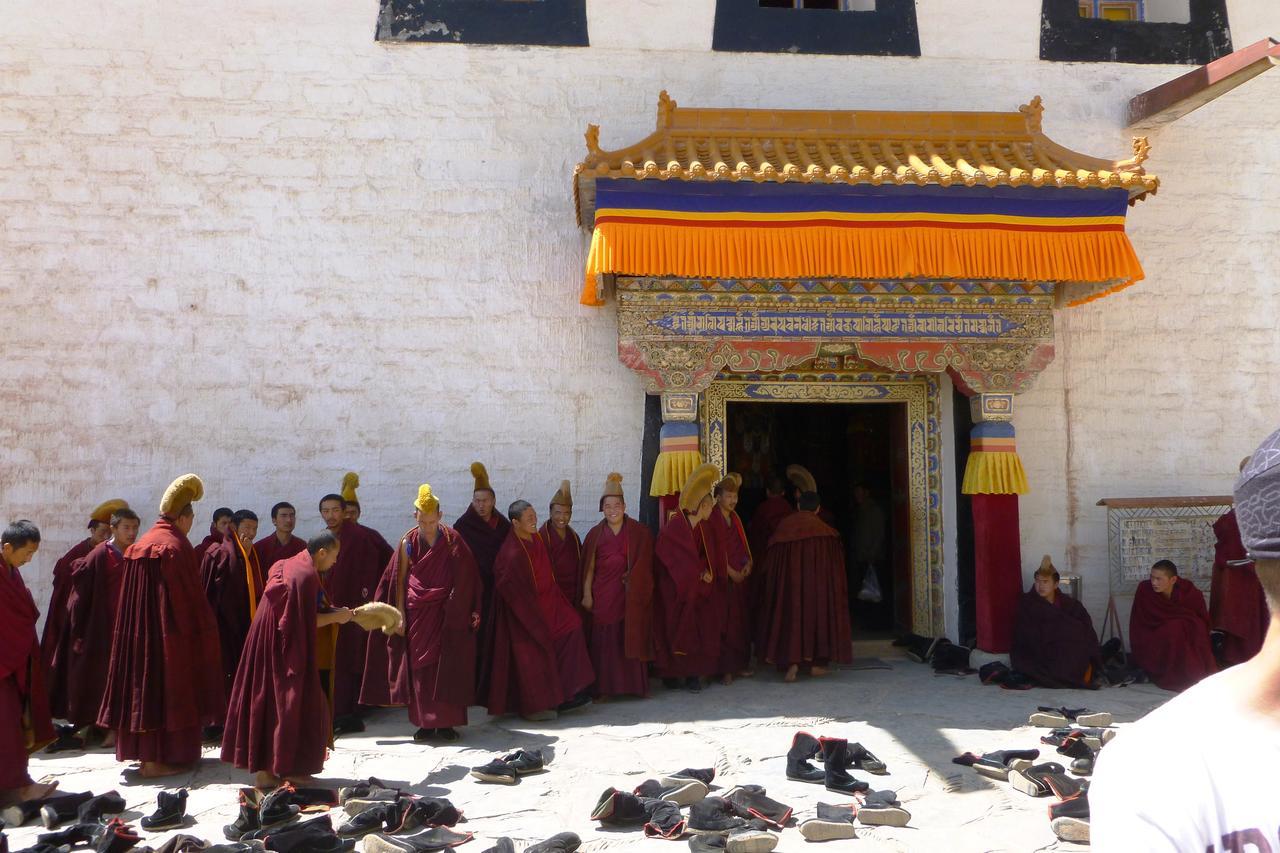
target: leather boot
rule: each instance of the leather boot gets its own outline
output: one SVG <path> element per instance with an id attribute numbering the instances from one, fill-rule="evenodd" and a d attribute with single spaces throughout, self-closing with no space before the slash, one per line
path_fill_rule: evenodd
<path id="1" fill-rule="evenodd" d="M 847 772 L 849 761 L 847 740 L 823 737 L 820 741 L 825 770 L 824 784 L 827 790 L 840 793 L 851 794 L 868 790 L 868 783 L 857 780 Z"/>
<path id="2" fill-rule="evenodd" d="M 823 783 L 825 779 L 825 772 L 813 766 L 809 761 L 820 753 L 821 746 L 818 739 L 805 732 L 797 732 L 793 737 L 793 742 L 787 754 L 786 778 L 790 780 L 812 783 Z"/>

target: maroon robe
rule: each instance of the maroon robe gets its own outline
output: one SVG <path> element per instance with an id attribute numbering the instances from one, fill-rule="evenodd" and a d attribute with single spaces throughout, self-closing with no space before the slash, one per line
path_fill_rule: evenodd
<path id="1" fill-rule="evenodd" d="M 722 627 L 717 672 L 735 674 L 749 670 L 751 657 L 751 614 L 749 596 L 749 577 L 740 581 L 733 580 L 726 571 L 723 581 L 719 581 L 719 594 L 722 598 L 721 609 Z M 743 571 L 752 558 L 747 535 L 736 512 L 731 512 L 728 519 L 717 505 L 705 523 L 708 536 L 716 539 L 716 548 L 724 554 L 726 569 L 731 568 L 737 572 Z"/>
<path id="2" fill-rule="evenodd" d="M 214 613 L 218 626 L 225 691 L 229 694 L 257 603 L 264 586 L 263 574 L 255 551 L 251 548 L 246 549 L 233 531 L 207 550 L 200 567 L 201 579 L 205 594 Z"/>
<path id="3" fill-rule="evenodd" d="M 322 581 L 333 606 L 355 608 L 371 601 L 383 572 L 394 551 L 379 533 L 354 521 L 345 520 L 338 532 L 340 546 L 337 561 Z M 366 655 L 368 634 L 354 621 L 338 626 L 333 675 L 333 710 L 335 719 L 357 713 Z"/>
<path id="4" fill-rule="evenodd" d="M 403 604 L 406 620 L 404 635 L 387 636 L 380 632 L 370 635 L 360 703 L 371 706 L 407 706 L 411 724 L 429 730 L 467 725 L 467 709 L 475 700 L 475 663 L 478 626 L 472 627 L 472 616 L 480 612 L 482 597 L 479 572 L 469 548 L 455 530 L 441 524 L 435 543 L 428 548 L 418 526 L 409 531 L 387 565 L 374 598 L 400 608 Z"/>
<path id="5" fill-rule="evenodd" d="M 118 609 L 104 696 L 97 724 L 117 731 L 116 759 L 150 761 L 176 765 L 192 764 L 200 758 L 201 728 L 221 720 L 226 710 L 217 622 L 201 587 L 193 546 L 169 517 L 161 516 L 154 526 L 126 551 Z"/>
<path id="6" fill-rule="evenodd" d="M 762 556 L 766 554 L 769 541 L 777 527 L 783 519 L 796 512 L 784 496 L 771 496 L 756 507 L 747 529 L 751 553 Z"/>
<path id="7" fill-rule="evenodd" d="M 1223 633 L 1223 664 L 1229 666 L 1244 662 L 1259 652 L 1270 623 L 1270 611 L 1253 563 L 1238 565 L 1228 564 L 1248 559 L 1240 534 L 1234 510 L 1229 510 L 1213 524 L 1216 540 L 1209 604 L 1210 627 Z"/>
<path id="8" fill-rule="evenodd" d="M 264 576 L 270 576 L 270 570 L 276 562 L 290 558 L 306 550 L 306 541 L 291 534 L 287 544 L 281 545 L 274 529 L 270 534 L 254 543 L 253 548 L 257 555 L 258 562 Z"/>
<path id="9" fill-rule="evenodd" d="M 70 650 L 65 687 L 65 719 L 79 727 L 91 725 L 96 722 L 104 695 L 124 566 L 124 555 L 114 543 L 107 541 L 97 546 L 83 559 L 76 561 L 72 569 L 72 590 L 67 604 L 68 610 L 64 641 Z"/>
<path id="10" fill-rule="evenodd" d="M 494 561 L 493 638 L 489 647 L 491 666 L 486 704 L 491 714 L 498 715 L 512 711 L 527 715 L 558 707 L 591 685 L 595 677 L 582 633 L 581 620 L 556 584 L 548 553 L 540 537 L 523 540 L 512 529 Z"/>
<path id="11" fill-rule="evenodd" d="M 621 530 L 616 536 L 605 519 L 589 531 L 583 548 L 582 577 L 593 571 L 592 594 L 593 606 L 586 618 L 592 664 L 596 674 L 595 696 L 648 695 L 647 662 L 654 658 L 653 622 L 653 537 L 650 529 L 625 515 Z"/>
<path id="12" fill-rule="evenodd" d="M 224 536 L 218 530 L 215 524 L 211 522 L 208 535 L 198 544 L 194 546 L 195 560 L 197 566 L 201 565 L 205 554 L 212 547 L 223 540 Z"/>
<path id="13" fill-rule="evenodd" d="M 1101 650 L 1091 617 L 1080 602 L 1059 590 L 1052 603 L 1038 594 L 1034 587 L 1021 596 L 1016 614 L 1010 654 L 1012 668 L 1028 676 L 1037 684 L 1044 687 L 1080 689 L 1090 688 L 1093 674 L 1101 670 Z"/>
<path id="14" fill-rule="evenodd" d="M 63 645 L 67 615 L 67 600 L 70 594 L 72 565 L 78 560 L 82 559 L 95 547 L 90 539 L 86 538 L 71 548 L 55 564 L 52 577 L 52 592 L 41 637 L 41 655 L 49 693 L 50 708 L 55 718 L 68 719 L 66 704 L 66 688 L 70 655 Z"/>
<path id="15" fill-rule="evenodd" d="M 43 677 L 40 643 L 36 633 L 39 611 L 17 568 L 11 567 L 0 555 L 0 791 L 18 789 L 33 782 L 28 773 L 28 755 L 52 740 L 54 735 Z"/>
<path id="16" fill-rule="evenodd" d="M 839 534 L 811 512 L 795 512 L 780 523 L 770 540 L 763 567 L 764 591 L 758 634 L 758 653 L 763 660 L 781 667 L 804 664 L 825 666 L 832 662 L 847 663 L 852 661 L 852 651 L 844 557 Z"/>
<path id="17" fill-rule="evenodd" d="M 583 581 L 581 561 L 582 541 L 572 527 L 567 528 L 566 535 L 562 537 L 553 528 L 552 522 L 548 520 L 540 529 L 539 533 L 547 549 L 551 562 L 555 580 L 565 597 L 575 609 L 580 610 L 583 593 L 582 585 Z"/>
<path id="18" fill-rule="evenodd" d="M 1180 578 L 1174 585 L 1171 597 L 1167 599 L 1154 590 L 1148 579 L 1138 585 L 1131 611 L 1130 639 L 1134 663 L 1149 674 L 1155 685 L 1167 690 L 1179 691 L 1193 685 L 1217 670 L 1209 638 L 1209 618 L 1203 594 L 1189 581 Z"/>
<path id="19" fill-rule="evenodd" d="M 323 690 L 317 663 L 317 612 L 323 585 L 307 551 L 274 564 L 249 630 L 232 686 L 222 743 L 221 760 L 252 772 L 266 771 L 278 777 L 316 774 L 322 769 L 332 728 L 328 698 Z"/>
<path id="20" fill-rule="evenodd" d="M 714 627 L 706 621 L 708 605 L 714 590 L 714 575 L 711 583 L 704 581 L 703 576 L 709 568 L 701 549 L 700 537 L 682 510 L 677 510 L 662 528 L 656 540 L 655 663 L 655 672 L 662 678 L 685 678 L 713 674 L 718 655 L 718 637 L 713 633 Z"/>
<path id="21" fill-rule="evenodd" d="M 454 529 L 465 541 L 475 558 L 483 587 L 482 620 L 479 636 L 481 649 L 487 648 L 493 641 L 493 619 L 495 612 L 492 599 L 495 591 L 494 564 L 498 553 L 506 541 L 511 528 L 510 521 L 496 512 L 492 513 L 489 521 L 482 519 L 470 504 L 466 511 L 455 522 Z M 487 655 L 481 655 L 477 660 L 477 693 L 483 697 L 489 693 L 488 677 L 491 662 Z"/>

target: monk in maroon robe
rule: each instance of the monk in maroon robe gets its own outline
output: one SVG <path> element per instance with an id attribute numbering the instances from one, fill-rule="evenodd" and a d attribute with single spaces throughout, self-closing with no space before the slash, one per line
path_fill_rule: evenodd
<path id="1" fill-rule="evenodd" d="M 96 547 L 84 558 L 75 562 L 72 568 L 72 590 L 67 604 L 68 614 L 63 644 L 70 650 L 65 668 L 65 718 L 78 727 L 94 726 L 103 700 L 119 602 L 125 552 L 137 540 L 140 524 L 139 515 L 127 508 L 120 508 L 112 515 L 110 527 L 113 536 Z M 115 734 L 107 731 L 102 746 L 113 746 Z"/>
<path id="2" fill-rule="evenodd" d="M 1217 670 L 1210 643 L 1209 617 L 1203 594 L 1190 582 L 1178 577 L 1176 565 L 1167 560 L 1162 560 L 1153 565 L 1149 579 L 1138 585 L 1131 611 L 1130 640 L 1134 662 L 1151 677 L 1152 682 L 1166 690 L 1180 691 L 1195 684 Z"/>
<path id="3" fill-rule="evenodd" d="M 491 670 L 486 702 L 489 711 L 496 716 L 513 710 L 528 718 L 538 720 L 554 718 L 557 711 L 570 711 L 591 701 L 586 689 L 596 680 L 583 635 L 580 617 L 557 585 L 545 545 L 539 536 L 536 512 L 528 502 L 519 499 L 507 510 L 512 530 L 494 562 L 493 639 L 490 647 Z"/>
<path id="4" fill-rule="evenodd" d="M 313 784 L 312 776 L 321 771 L 332 732 L 328 699 L 320 680 L 317 653 L 317 629 L 330 624 L 347 624 L 353 617 L 349 608 L 330 608 L 318 614 L 318 605 L 323 599 L 322 578 L 340 555 L 340 545 L 331 532 L 325 531 L 312 538 L 304 552 L 273 564 L 247 636 L 232 687 L 220 754 L 223 761 L 254 773 L 257 787 L 275 787 L 284 779 L 294 784 Z"/>
<path id="5" fill-rule="evenodd" d="M 253 545 L 259 519 L 252 511 L 243 509 L 233 513 L 231 525 L 223 539 L 207 551 L 201 565 L 201 582 L 218 624 L 225 691 L 229 694 L 253 617 L 264 587 L 264 574 Z"/>
<path id="6" fill-rule="evenodd" d="M 779 523 L 786 517 L 792 514 L 795 510 L 785 496 L 785 486 L 782 479 L 776 475 L 770 477 L 766 486 L 766 499 L 755 508 L 747 528 L 747 533 L 751 554 L 766 555 L 769 540 Z"/>
<path id="7" fill-rule="evenodd" d="M 583 543 L 570 525 L 572 514 L 572 498 L 569 480 L 564 480 L 552 499 L 549 508 L 549 519 L 538 531 L 548 551 L 557 584 L 568 601 L 576 607 L 580 605 L 582 596 L 581 556 Z"/>
<path id="8" fill-rule="evenodd" d="M 22 520 L 9 525 L 0 536 L 0 803 L 40 800 L 48 796 L 57 784 L 34 784 L 28 772 L 28 755 L 54 739 L 54 733 L 48 707 L 36 627 L 39 611 L 18 570 L 39 551 L 40 531 L 29 521 Z"/>
<path id="9" fill-rule="evenodd" d="M 813 676 L 826 675 L 828 664 L 852 662 L 852 652 L 847 589 L 843 550 L 838 532 L 819 518 L 820 501 L 815 491 L 801 493 L 797 512 L 780 522 L 770 541 L 764 563 L 765 587 L 761 622 L 758 627 L 758 654 L 764 661 L 786 669 L 785 681 L 795 681 L 800 665 L 808 665 Z"/>
<path id="10" fill-rule="evenodd" d="M 480 636 L 480 645 L 482 649 L 492 644 L 493 625 L 494 565 L 497 554 L 507 540 L 511 526 L 510 522 L 495 511 L 496 497 L 484 464 L 475 461 L 470 468 L 474 481 L 472 500 L 466 511 L 455 521 L 454 528 L 467 544 L 476 560 L 483 587 Z M 488 694 L 488 673 L 491 662 L 485 654 L 477 658 L 477 692 L 481 697 Z"/>
<path id="11" fill-rule="evenodd" d="M 586 613 L 588 644 L 596 680 L 593 691 L 597 699 L 628 695 L 643 697 L 648 695 L 648 662 L 654 659 L 653 620 L 653 566 L 654 540 L 649 528 L 627 516 L 621 474 L 611 473 L 607 479 L 599 505 L 604 519 L 589 531 L 582 551 L 583 587 L 582 607 Z"/>
<path id="12" fill-rule="evenodd" d="M 707 617 L 714 590 L 715 574 L 707 560 L 697 528 L 714 510 L 712 490 L 719 477 L 715 467 L 704 463 L 690 474 L 679 496 L 679 508 L 661 529 L 656 540 L 655 587 L 655 671 L 669 687 L 682 685 L 693 692 L 701 691 L 701 678 L 713 674 L 719 655 L 718 627 Z"/>
<path id="13" fill-rule="evenodd" d="M 479 573 L 469 548 L 457 532 L 442 523 L 439 502 L 428 484 L 421 485 L 414 506 L 418 525 L 404 536 L 382 576 L 375 598 L 396 606 L 404 617 L 396 635 L 370 634 L 361 702 L 370 706 L 407 706 L 410 722 L 417 727 L 414 742 L 454 741 L 460 738 L 456 728 L 467 724 L 467 709 L 475 700 L 475 662 L 482 596 Z"/>
<path id="14" fill-rule="evenodd" d="M 52 592 L 41 637 L 41 654 L 50 693 L 50 707 L 55 718 L 67 719 L 65 692 L 65 672 L 69 656 L 61 645 L 67 614 L 67 602 L 71 589 L 71 571 L 73 563 L 83 558 L 111 535 L 110 521 L 114 510 L 129 507 L 126 501 L 117 499 L 105 502 L 93 510 L 88 523 L 89 536 L 72 547 L 55 564 L 52 576 Z"/>
<path id="15" fill-rule="evenodd" d="M 731 684 L 735 676 L 750 677 L 755 673 L 750 669 L 752 637 L 752 624 L 748 585 L 752 573 L 753 563 L 747 535 L 736 511 L 742 476 L 730 472 L 714 489 L 716 508 L 702 525 L 709 541 L 714 540 L 713 548 L 723 556 L 723 562 L 718 566 L 716 583 L 721 623 L 720 655 L 716 671 L 722 674 L 722 683 Z"/>
<path id="16" fill-rule="evenodd" d="M 215 510 L 210 526 L 208 535 L 198 544 L 194 546 L 194 550 L 197 566 L 201 565 L 205 554 L 211 548 L 224 540 L 231 526 L 233 511 L 227 507 L 220 507 Z"/>
<path id="17" fill-rule="evenodd" d="M 1047 555 L 1035 573 L 1033 585 L 1019 600 L 1010 652 L 1012 668 L 1024 674 L 1041 687 L 1087 689 L 1094 687 L 1094 675 L 1101 672 L 1101 649 L 1090 615 L 1081 603 L 1059 589 L 1060 575 Z"/>
<path id="18" fill-rule="evenodd" d="M 330 494 L 321 499 L 319 507 L 327 528 L 338 537 L 341 547 L 337 561 L 324 579 L 325 589 L 333 606 L 355 608 L 372 600 L 383 571 L 394 551 L 379 533 L 346 517 L 346 500 L 339 495 Z M 365 663 L 368 634 L 357 624 L 350 622 L 339 625 L 332 674 L 333 710 L 335 734 L 360 733 L 365 728 L 360 716 L 359 698 Z"/>
<path id="19" fill-rule="evenodd" d="M 306 542 L 293 534 L 296 524 L 296 508 L 288 502 L 279 502 L 273 506 L 271 511 L 274 528 L 273 532 L 254 543 L 253 548 L 257 555 L 259 565 L 265 576 L 269 576 L 271 567 L 278 561 L 287 559 L 306 550 Z"/>
<path id="20" fill-rule="evenodd" d="M 199 571 L 188 535 L 194 521 L 193 503 L 203 495 L 203 485 L 196 475 L 186 475 L 173 482 L 162 497 L 159 520 L 125 554 L 118 610 L 103 701 L 97 725 L 116 730 L 116 758 L 142 761 L 140 775 L 145 778 L 176 774 L 190 769 L 200 758 L 201 728 L 223 717 L 226 707 L 216 620 L 200 585 Z"/>
<path id="21" fill-rule="evenodd" d="M 1221 516 L 1213 525 L 1216 541 L 1209 603 L 1210 627 L 1222 636 L 1221 658 L 1224 666 L 1232 666 L 1250 659 L 1260 650 L 1270 623 L 1270 611 L 1255 569 L 1244 548 L 1234 509 Z"/>

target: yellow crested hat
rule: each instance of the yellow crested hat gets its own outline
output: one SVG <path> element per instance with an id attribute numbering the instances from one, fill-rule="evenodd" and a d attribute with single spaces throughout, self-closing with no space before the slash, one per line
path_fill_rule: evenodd
<path id="1" fill-rule="evenodd" d="M 612 472 L 607 477 L 601 499 L 612 496 L 614 496 L 625 499 L 622 486 L 623 476 L 617 472 Z"/>
<path id="2" fill-rule="evenodd" d="M 419 486 L 417 497 L 414 503 L 415 508 L 421 512 L 439 512 L 440 505 L 438 498 L 433 492 L 430 484 L 423 484 Z"/>
<path id="3" fill-rule="evenodd" d="M 120 499 L 113 499 L 104 502 L 94 509 L 90 515 L 90 521 L 96 523 L 109 523 L 112 516 L 117 510 L 130 508 L 126 500 Z"/>
<path id="4" fill-rule="evenodd" d="M 716 489 L 722 492 L 739 493 L 742 481 L 741 475 L 735 472 L 730 472 L 716 484 Z"/>
<path id="5" fill-rule="evenodd" d="M 165 491 L 160 504 L 159 510 L 162 515 L 170 515 L 180 511 L 189 504 L 199 500 L 203 497 L 204 487 L 200 478 L 194 474 L 186 474 L 174 480 Z"/>
<path id="6" fill-rule="evenodd" d="M 709 496 L 720 476 L 716 467 L 708 463 L 704 463 L 693 470 L 685 482 L 681 491 L 679 501 L 681 509 L 691 512 L 697 510 L 703 499 Z"/>
<path id="7" fill-rule="evenodd" d="M 810 472 L 803 466 L 796 464 L 791 464 L 786 469 L 786 477 L 791 482 L 794 487 L 798 488 L 803 492 L 818 492 L 816 481 Z"/>
<path id="8" fill-rule="evenodd" d="M 358 504 L 358 500 L 356 490 L 360 484 L 359 475 L 355 472 L 348 472 L 343 476 L 340 494 L 345 502 Z"/>
<path id="9" fill-rule="evenodd" d="M 570 480 L 562 480 L 559 488 L 552 497 L 550 503 L 552 505 L 559 505 L 571 508 L 573 506 Z"/>
<path id="10" fill-rule="evenodd" d="M 483 464 L 477 461 L 472 463 L 470 467 L 470 471 L 474 479 L 474 486 L 473 491 L 488 491 L 492 493 L 494 491 L 490 483 L 489 477 L 487 470 Z"/>

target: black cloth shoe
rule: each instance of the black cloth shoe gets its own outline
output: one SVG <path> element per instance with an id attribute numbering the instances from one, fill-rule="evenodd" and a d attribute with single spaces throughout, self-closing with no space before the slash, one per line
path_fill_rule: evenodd
<path id="1" fill-rule="evenodd" d="M 764 788 L 756 785 L 745 785 L 732 788 L 723 798 L 747 811 L 750 816 L 764 821 L 774 827 L 781 828 L 790 820 L 793 811 L 791 807 L 769 798 Z"/>
<path id="2" fill-rule="evenodd" d="M 430 827 L 410 834 L 402 835 L 377 834 L 366 837 L 363 842 L 364 853 L 424 853 L 424 851 L 436 851 L 458 846 L 472 839 L 472 833 L 460 833 L 444 827 Z"/>
<path id="3" fill-rule="evenodd" d="M 407 807 L 411 801 L 406 799 L 401 801 L 378 803 L 370 806 L 349 819 L 336 829 L 336 833 L 339 837 L 348 838 L 360 837 L 371 832 L 380 831 L 394 832 L 399 828 L 403 817 L 403 807 Z"/>
<path id="4" fill-rule="evenodd" d="M 293 802 L 296 792 L 295 788 L 290 783 L 286 782 L 268 794 L 262 797 L 258 817 L 260 828 L 265 829 L 270 829 L 290 821 L 299 814 L 301 810 L 300 806 Z"/>
<path id="5" fill-rule="evenodd" d="M 931 638 L 912 635 L 906 645 L 906 656 L 917 663 L 926 663 L 931 661 L 935 650 L 941 638 Z"/>
<path id="6" fill-rule="evenodd" d="M 646 810 L 639 796 L 620 791 L 612 787 L 606 789 L 599 798 L 591 814 L 591 819 L 613 826 L 640 826 L 646 821 Z"/>
<path id="7" fill-rule="evenodd" d="M 289 801 L 305 810 L 309 807 L 318 807 L 333 808 L 340 804 L 338 791 L 332 788 L 314 787 L 294 787 Z"/>
<path id="8" fill-rule="evenodd" d="M 1062 765 L 1055 762 L 1047 762 L 1020 770 L 1012 770 L 1009 775 L 1009 782 L 1016 790 L 1033 797 L 1047 796 L 1055 792 L 1061 799 L 1079 792 L 1080 783 L 1068 777 Z"/>
<path id="9" fill-rule="evenodd" d="M 735 806 L 726 799 L 719 797 L 708 797 L 700 802 L 692 805 L 689 810 L 688 829 L 694 833 L 727 834 L 732 830 L 748 828 L 748 821 L 737 815 Z"/>
<path id="10" fill-rule="evenodd" d="M 1017 691 L 1029 690 L 1036 686 L 1034 681 L 1028 676 L 1016 670 L 1009 670 L 1000 684 L 1001 689 L 1008 690 L 1019 690 Z"/>
<path id="11" fill-rule="evenodd" d="M 95 849 L 96 853 L 122 853 L 138 844 L 141 839 L 130 826 L 126 824 L 118 818 L 113 818 L 104 828 Z"/>
<path id="12" fill-rule="evenodd" d="M 847 759 L 851 767 L 870 773 L 878 775 L 887 775 L 887 765 L 859 743 L 852 743 L 847 746 Z"/>
<path id="13" fill-rule="evenodd" d="M 935 647 L 930 661 L 935 672 L 958 675 L 967 675 L 976 671 L 970 668 L 969 661 L 971 650 L 966 647 L 954 644 L 944 638 L 942 638 Z"/>
<path id="14" fill-rule="evenodd" d="M 526 848 L 525 853 L 574 853 L 581 845 L 581 839 L 577 834 L 570 832 L 564 832 L 555 835 L 539 843 Z"/>
<path id="15" fill-rule="evenodd" d="M 42 823 L 49 829 L 54 829 L 63 823 L 77 817 L 80 806 L 94 798 L 93 792 L 70 793 L 64 796 L 48 798 L 38 803 L 38 808 Z"/>
<path id="16" fill-rule="evenodd" d="M 210 842 L 190 834 L 180 833 L 169 838 L 157 849 L 155 853 L 199 853 L 210 849 Z M 252 850 L 250 845 L 237 843 L 237 846 Z"/>
<path id="17" fill-rule="evenodd" d="M 866 825 L 884 825 L 898 827 L 906 826 L 911 815 L 902 807 L 894 791 L 868 791 L 862 798 L 862 802 L 856 809 L 857 820 Z"/>
<path id="18" fill-rule="evenodd" d="M 365 731 L 365 725 L 361 717 L 356 714 L 349 714 L 335 718 L 333 725 L 333 732 L 335 736 L 338 736 L 357 733 L 361 733 Z"/>
<path id="19" fill-rule="evenodd" d="M 366 780 L 349 786 L 340 788 L 338 792 L 338 799 L 340 804 L 345 804 L 349 799 L 368 796 L 373 791 L 379 791 L 394 790 L 398 796 L 398 789 L 390 789 L 388 785 L 375 777 L 370 777 Z"/>
<path id="20" fill-rule="evenodd" d="M 1087 790 L 1082 790 L 1074 796 L 1050 805 L 1048 809 L 1052 830 L 1059 839 L 1076 842 L 1089 842 L 1090 814 Z"/>
<path id="21" fill-rule="evenodd" d="M 869 787 L 868 783 L 857 780 L 846 771 L 849 763 L 847 741 L 843 739 L 820 738 L 825 771 L 824 784 L 827 790 L 840 793 L 851 794 L 857 792 L 866 791 Z"/>
<path id="22" fill-rule="evenodd" d="M 504 837 L 500 837 L 496 841 L 493 847 L 483 852 L 485 853 L 515 853 L 514 845 L 510 838 Z"/>
<path id="23" fill-rule="evenodd" d="M 236 841 L 246 834 L 260 829 L 259 812 L 262 797 L 261 792 L 254 788 L 241 788 L 238 793 L 239 807 L 239 815 L 234 822 L 223 827 L 224 835 L 228 840 Z"/>
<path id="24" fill-rule="evenodd" d="M 668 839 L 678 838 L 684 833 L 687 823 L 677 804 L 668 800 L 645 798 L 641 800 L 641 805 L 645 812 L 645 821 L 643 830 L 646 837 L 658 837 Z"/>
<path id="25" fill-rule="evenodd" d="M 258 830 L 246 834 L 242 840 L 247 841 L 257 840 L 262 841 L 267 849 L 285 853 L 326 853 L 354 848 L 354 839 L 339 839 L 334 832 L 330 815 L 325 814 L 313 819 L 285 824 L 276 828 Z"/>
<path id="26" fill-rule="evenodd" d="M 92 845 L 96 843 L 104 828 L 101 824 L 78 823 L 65 829 L 56 832 L 39 834 L 36 839 L 38 844 L 47 844 L 57 847 L 65 845 L 73 847 L 81 845 Z"/>
<path id="27" fill-rule="evenodd" d="M 1096 752 L 1085 742 L 1083 735 L 1077 736 L 1070 735 L 1062 738 L 1062 742 L 1057 746 L 1057 753 L 1075 759 L 1092 759 Z"/>
<path id="28" fill-rule="evenodd" d="M 721 835 L 701 834 L 693 834 L 688 841 L 691 853 L 725 853 L 727 844 L 727 838 Z"/>
<path id="29" fill-rule="evenodd" d="M 589 692 L 584 690 L 580 692 L 563 703 L 556 708 L 558 713 L 567 713 L 581 708 L 591 703 L 591 696 Z"/>
<path id="30" fill-rule="evenodd" d="M 709 787 L 714 779 L 716 772 L 714 768 L 705 768 L 701 769 L 691 768 L 685 768 L 676 772 L 660 776 L 659 780 L 663 785 L 669 787 L 679 783 L 679 781 L 692 779 L 701 782 Z"/>
<path id="31" fill-rule="evenodd" d="M 73 725 L 56 725 L 56 738 L 44 748 L 44 752 L 51 754 L 66 751 L 84 750 L 85 746 L 84 739 L 77 734 L 77 728 Z"/>
<path id="32" fill-rule="evenodd" d="M 695 779 L 677 780 L 677 785 L 665 786 L 658 780 L 654 779 L 648 779 L 635 788 L 633 793 L 642 799 L 657 799 L 669 801 L 679 806 L 690 805 L 695 802 L 699 801 L 707 796 L 709 789 L 707 785 Z"/>
<path id="33" fill-rule="evenodd" d="M 113 790 L 104 794 L 95 796 L 81 804 L 77 810 L 76 818 L 79 823 L 102 823 L 104 816 L 117 815 L 125 811 L 125 802 L 122 796 Z"/>
<path id="34" fill-rule="evenodd" d="M 403 800 L 401 819 L 394 831 L 401 833 L 414 832 L 420 829 L 433 826 L 442 826 L 451 827 L 456 825 L 462 817 L 462 813 L 446 798 L 422 797 L 410 800 Z"/>
<path id="35" fill-rule="evenodd" d="M 1020 769 L 1031 766 L 1032 762 L 1039 757 L 1039 750 L 1003 750 L 986 753 L 980 756 L 968 753 L 953 759 L 953 763 L 970 766 L 982 775 L 1002 781 L 1007 781 L 1011 769 Z"/>
<path id="36" fill-rule="evenodd" d="M 161 791 L 157 797 L 157 807 L 154 813 L 141 819 L 140 824 L 143 829 L 154 832 L 181 826 L 185 822 L 188 793 L 187 789 L 180 789 L 176 791 Z"/>
<path id="37" fill-rule="evenodd" d="M 793 737 L 792 744 L 786 756 L 786 779 L 810 783 L 823 783 L 825 779 L 825 771 L 813 766 L 810 762 L 820 751 L 819 740 L 806 732 L 797 732 Z"/>
<path id="38" fill-rule="evenodd" d="M 987 685 L 1002 684 L 1010 672 L 1009 666 L 1000 661 L 992 661 L 979 668 L 978 672 L 979 678 L 982 684 Z"/>
<path id="39" fill-rule="evenodd" d="M 814 842 L 856 838 L 856 830 L 854 826 L 855 808 L 852 804 L 842 805 L 831 805 L 819 803 L 816 809 L 816 817 L 807 819 L 801 822 L 800 831 L 807 841 Z"/>
<path id="40" fill-rule="evenodd" d="M 544 761 L 540 750 L 528 750 L 520 749 L 482 766 L 472 768 L 469 774 L 479 781 L 502 784 L 515 784 L 519 777 L 544 770 Z"/>

